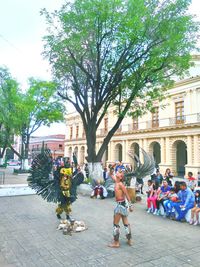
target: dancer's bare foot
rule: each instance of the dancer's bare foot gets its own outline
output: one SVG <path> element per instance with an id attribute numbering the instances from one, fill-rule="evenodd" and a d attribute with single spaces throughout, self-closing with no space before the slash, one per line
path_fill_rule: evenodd
<path id="1" fill-rule="evenodd" d="M 110 244 L 109 243 L 108 247 L 115 248 L 119 248 L 120 246 L 119 242 L 114 242 Z"/>
<path id="2" fill-rule="evenodd" d="M 127 240 L 127 244 L 130 246 L 132 246 L 133 245 L 132 240 Z"/>

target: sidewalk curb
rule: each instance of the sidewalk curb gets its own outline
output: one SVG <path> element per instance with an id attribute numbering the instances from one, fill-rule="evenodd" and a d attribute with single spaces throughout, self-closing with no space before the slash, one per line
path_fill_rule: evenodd
<path id="1" fill-rule="evenodd" d="M 80 184 L 77 188 L 77 193 L 85 196 L 90 196 L 92 192 L 92 186 L 88 184 Z"/>
<path id="2" fill-rule="evenodd" d="M 3 184 L 5 185 L 0 185 L 0 197 L 15 196 L 32 195 L 37 193 L 27 185 L 29 184 Z M 81 184 L 77 189 L 77 193 L 82 195 L 89 196 L 91 195 L 92 189 L 91 185 L 85 184 Z"/>
<path id="3" fill-rule="evenodd" d="M 36 194 L 36 192 L 27 185 L 29 184 L 7 184 L 5 185 L 0 185 L 0 197 L 15 196 L 32 195 Z"/>

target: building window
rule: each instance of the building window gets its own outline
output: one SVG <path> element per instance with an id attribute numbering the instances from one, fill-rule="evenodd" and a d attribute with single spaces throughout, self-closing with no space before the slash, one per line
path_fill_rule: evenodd
<path id="1" fill-rule="evenodd" d="M 175 103 L 175 110 L 176 124 L 180 124 L 184 123 L 184 101 L 180 101 L 180 102 Z"/>
<path id="2" fill-rule="evenodd" d="M 159 126 L 159 107 L 155 107 L 153 112 L 152 113 L 152 127 L 155 128 Z"/>
<path id="3" fill-rule="evenodd" d="M 73 126 L 71 126 L 70 129 L 70 139 L 72 139 L 73 135 Z"/>
<path id="4" fill-rule="evenodd" d="M 138 128 L 138 118 L 133 118 L 132 125 L 133 130 L 137 130 Z"/>
<path id="5" fill-rule="evenodd" d="M 46 143 L 45 145 L 45 149 L 47 149 L 48 148 Z"/>
<path id="6" fill-rule="evenodd" d="M 104 118 L 104 132 L 107 133 L 108 131 L 108 118 Z"/>
<path id="7" fill-rule="evenodd" d="M 76 126 L 76 139 L 78 139 L 79 135 L 79 126 Z"/>
<path id="8" fill-rule="evenodd" d="M 59 148 L 62 149 L 62 144 L 59 144 Z"/>

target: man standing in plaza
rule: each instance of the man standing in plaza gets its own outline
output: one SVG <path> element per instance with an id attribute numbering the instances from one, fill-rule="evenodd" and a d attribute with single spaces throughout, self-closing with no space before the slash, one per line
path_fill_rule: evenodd
<path id="1" fill-rule="evenodd" d="M 131 241 L 132 235 L 131 237 L 131 232 L 130 225 L 128 221 L 128 208 L 131 213 L 132 211 L 132 207 L 129 195 L 125 186 L 122 181 L 124 176 L 124 172 L 117 172 L 115 176 L 113 175 L 111 176 L 114 181 L 115 181 L 115 196 L 117 204 L 114 210 L 113 232 L 114 242 L 108 246 L 110 247 L 115 248 L 117 248 L 120 246 L 119 239 L 120 231 L 120 227 L 119 225 L 121 218 L 123 222 L 127 240 L 127 244 L 131 246 L 132 245 Z M 127 205 L 126 198 L 128 202 L 128 204 Z"/>
<path id="2" fill-rule="evenodd" d="M 181 182 L 180 185 L 180 190 L 178 193 L 179 202 L 173 204 L 174 207 L 178 214 L 178 217 L 175 219 L 178 221 L 180 221 L 185 218 L 185 216 L 189 209 L 191 209 L 194 207 L 195 197 L 193 193 L 190 188 L 188 188 L 185 182 Z"/>

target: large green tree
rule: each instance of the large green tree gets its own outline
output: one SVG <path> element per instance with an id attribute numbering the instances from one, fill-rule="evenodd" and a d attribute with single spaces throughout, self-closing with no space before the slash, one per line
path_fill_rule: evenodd
<path id="1" fill-rule="evenodd" d="M 20 114 L 21 122 L 19 125 L 18 131 L 20 132 L 22 143 L 22 147 L 21 151 L 25 166 L 23 167 L 26 168 L 27 166 L 28 156 L 30 140 L 31 135 L 43 125 L 50 126 L 51 123 L 56 122 L 60 122 L 64 120 L 65 108 L 60 98 L 55 94 L 56 90 L 56 86 L 54 82 L 49 82 L 35 79 L 31 78 L 29 81 L 29 87 L 26 92 L 21 95 L 21 102 L 18 106 L 18 113 Z"/>
<path id="2" fill-rule="evenodd" d="M 44 54 L 51 64 L 54 77 L 59 84 L 58 91 L 60 96 L 68 102 L 72 104 L 81 117 L 86 134 L 87 144 L 87 159 L 89 163 L 100 162 L 106 147 L 128 112 L 138 116 L 142 111 L 152 108 L 152 100 L 161 98 L 164 90 L 170 86 L 174 76 L 182 76 L 190 66 L 190 53 L 195 47 L 197 40 L 198 23 L 193 21 L 193 17 L 187 13 L 191 1 L 187 0 L 84 0 L 76 0 L 72 3 L 66 2 L 59 11 L 49 13 L 45 10 L 41 11 L 46 17 L 48 26 L 45 41 Z M 96 138 L 96 132 L 107 110 L 111 105 L 115 105 L 118 118 L 104 139 L 99 151 L 95 150 Z"/>
<path id="3" fill-rule="evenodd" d="M 20 91 L 19 85 L 16 80 L 14 80 L 9 72 L 7 68 L 0 68 L 0 97 L 1 101 L 0 110 L 0 159 L 3 158 L 6 148 L 9 148 L 22 160 L 23 168 L 27 168 L 29 147 L 30 139 L 31 135 L 43 125 L 50 126 L 51 123 L 56 122 L 60 122 L 64 120 L 65 108 L 61 100 L 56 93 L 56 84 L 53 82 L 44 81 L 31 78 L 29 80 L 29 87 L 25 92 Z M 20 152 L 16 150 L 13 145 L 14 141 L 14 135 L 17 135 L 21 137 L 21 148 Z"/>
<path id="4" fill-rule="evenodd" d="M 15 79 L 13 79 L 7 68 L 1 67 L 0 70 L 0 161 L 2 165 L 2 160 L 4 156 L 6 149 L 12 145 L 14 141 L 14 135 L 18 126 L 19 121 L 19 117 L 17 116 L 16 115 L 18 103 L 21 101 L 20 96 L 20 92 L 19 85 Z"/>

